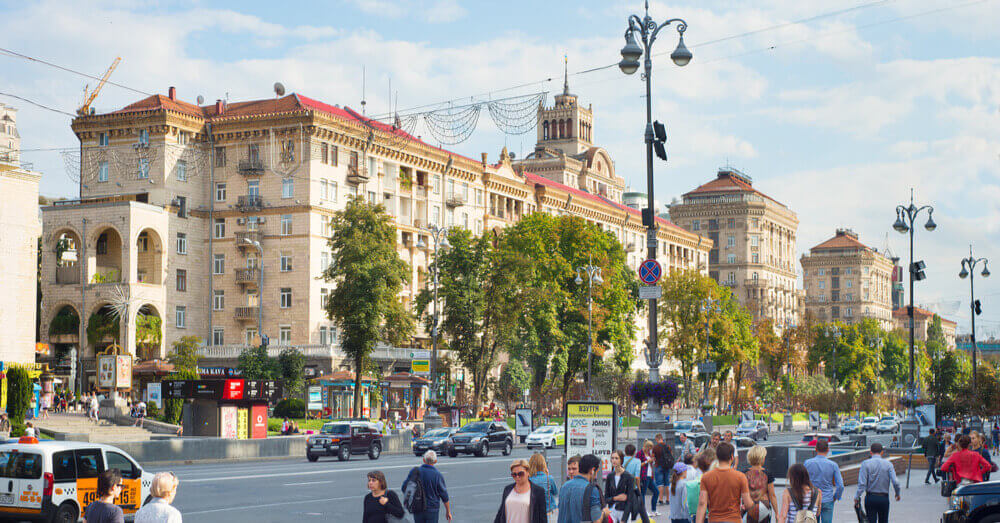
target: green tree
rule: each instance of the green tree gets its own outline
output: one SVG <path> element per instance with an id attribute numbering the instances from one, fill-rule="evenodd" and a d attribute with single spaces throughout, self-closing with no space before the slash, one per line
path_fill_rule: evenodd
<path id="1" fill-rule="evenodd" d="M 179 424 L 181 420 L 184 400 L 178 399 L 166 399 L 164 407 L 164 421 L 171 424 Z M 171 380 L 196 380 L 200 379 L 199 373 L 192 369 L 180 369 L 168 375 L 166 379 Z"/>
<path id="2" fill-rule="evenodd" d="M 33 392 L 32 382 L 26 369 L 18 367 L 12 367 L 7 372 L 7 411 L 11 425 L 11 436 L 18 436 L 23 435 L 25 415 L 29 407 Z"/>
<path id="3" fill-rule="evenodd" d="M 189 335 L 174 341 L 170 352 L 166 358 L 174 367 L 175 371 L 188 370 L 193 372 L 197 372 L 197 368 L 200 357 L 198 354 L 198 348 L 201 344 L 202 340 L 199 336 Z"/>
<path id="4" fill-rule="evenodd" d="M 303 392 L 304 376 L 305 356 L 298 350 L 289 348 L 284 350 L 279 354 L 278 361 L 278 367 L 283 384 L 283 391 L 285 398 L 299 398 Z"/>
<path id="5" fill-rule="evenodd" d="M 237 368 L 241 371 L 242 377 L 246 379 L 265 380 L 270 380 L 277 379 L 280 374 L 280 370 L 276 360 L 268 355 L 266 346 L 260 346 L 244 348 L 238 358 Z"/>
<path id="6" fill-rule="evenodd" d="M 763 319 L 757 326 L 756 332 L 760 351 L 760 362 L 771 381 L 778 381 L 785 370 L 785 366 L 791 361 L 791 345 L 784 337 L 780 337 L 776 331 L 773 319 Z"/>
<path id="7" fill-rule="evenodd" d="M 404 308 L 399 295 L 410 278 L 408 264 L 399 257 L 396 251 L 396 230 L 392 218 L 382 205 L 371 205 L 362 196 L 351 198 L 344 209 L 336 212 L 332 220 L 334 233 L 328 241 L 332 252 L 332 262 L 323 274 L 325 280 L 336 284 L 327 301 L 326 310 L 328 316 L 341 330 L 341 348 L 355 363 L 354 412 L 362 412 L 362 384 L 366 360 L 378 340 L 383 340 L 397 345 L 408 339 L 414 328 L 413 316 Z"/>
<path id="8" fill-rule="evenodd" d="M 523 362 L 515 360 L 511 360 L 508 364 L 504 366 L 499 378 L 495 384 L 495 394 L 503 403 L 507 412 L 513 412 L 513 407 L 518 403 L 524 392 L 530 387 L 531 381 L 529 374 Z"/>

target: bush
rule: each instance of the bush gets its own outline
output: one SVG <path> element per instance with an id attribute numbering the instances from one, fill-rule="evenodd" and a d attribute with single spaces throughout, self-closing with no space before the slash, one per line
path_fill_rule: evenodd
<path id="1" fill-rule="evenodd" d="M 159 407 L 155 401 L 151 401 L 147 403 L 147 417 L 157 419 L 160 417 L 161 413 Z"/>
<path id="2" fill-rule="evenodd" d="M 267 428 L 268 432 L 280 432 L 283 421 L 278 419 L 273 418 L 269 418 L 267 424 Z"/>
<path id="3" fill-rule="evenodd" d="M 26 412 L 30 406 L 32 392 L 32 383 L 26 370 L 18 367 L 14 367 L 7 371 L 7 411 L 11 425 L 11 436 L 19 436 L 23 434 L 24 426 L 24 420 Z"/>
<path id="4" fill-rule="evenodd" d="M 299 398 L 289 398 L 280 401 L 276 406 L 274 410 L 274 418 L 305 418 L 305 405 L 303 400 Z"/>
<path id="5" fill-rule="evenodd" d="M 183 404 L 183 400 L 175 399 L 169 399 L 165 401 L 165 407 L 163 419 L 166 423 L 175 424 L 180 424 L 182 415 Z M 186 369 L 182 369 L 167 376 L 168 380 L 197 380 L 201 378 L 194 370 Z"/>

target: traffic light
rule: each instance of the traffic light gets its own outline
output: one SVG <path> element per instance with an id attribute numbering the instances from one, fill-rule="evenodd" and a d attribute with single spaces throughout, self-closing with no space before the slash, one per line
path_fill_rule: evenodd
<path id="1" fill-rule="evenodd" d="M 657 157 L 664 161 L 667 161 L 667 157 L 664 146 L 664 142 L 666 141 L 666 133 L 664 125 L 657 121 L 656 120 L 653 124 L 654 136 L 653 147 Z"/>
<path id="2" fill-rule="evenodd" d="M 910 268 L 911 275 L 914 281 L 920 281 L 926 279 L 926 274 L 925 276 L 924 270 L 926 267 L 925 263 L 922 260 L 911 263 Z"/>
<path id="3" fill-rule="evenodd" d="M 261 337 L 261 346 L 266 347 L 269 345 L 269 338 L 266 334 L 262 334 Z"/>
<path id="4" fill-rule="evenodd" d="M 977 316 L 982 314 L 982 309 L 980 300 L 976 299 L 974 303 L 974 311 Z"/>

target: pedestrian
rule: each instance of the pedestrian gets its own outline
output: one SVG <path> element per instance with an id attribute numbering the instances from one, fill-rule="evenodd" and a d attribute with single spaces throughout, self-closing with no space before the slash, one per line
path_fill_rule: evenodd
<path id="1" fill-rule="evenodd" d="M 135 516 L 134 523 L 182 523 L 182 517 L 180 511 L 171 505 L 176 496 L 179 480 L 172 472 L 158 472 L 154 477 L 150 486 L 150 493 L 152 498 L 139 509 Z"/>
<path id="2" fill-rule="evenodd" d="M 0 415 L 0 432 L 7 434 L 9 434 L 11 428 L 10 421 L 6 412 L 7 411 L 3 411 Z"/>
<path id="3" fill-rule="evenodd" d="M 119 469 L 109 469 L 100 473 L 97 478 L 97 498 L 88 505 L 84 512 L 85 523 L 124 523 L 124 515 L 121 507 L 114 504 L 114 498 L 121 494 L 122 484 L 122 477 Z"/>
<path id="4" fill-rule="evenodd" d="M 90 417 L 95 423 L 99 423 L 99 409 L 100 401 L 96 393 L 91 395 L 90 402 Z"/>
<path id="5" fill-rule="evenodd" d="M 747 460 L 750 466 L 744 473 L 746 477 L 751 498 L 755 505 L 748 513 L 748 521 L 763 523 L 772 521 L 769 515 L 764 518 L 759 518 L 760 506 L 765 507 L 769 513 L 774 511 L 777 506 L 777 499 L 774 488 L 774 477 L 764 469 L 767 452 L 766 447 L 755 445 L 747 451 Z"/>
<path id="6" fill-rule="evenodd" d="M 784 490 L 782 505 L 777 518 L 777 523 L 796 523 L 797 517 L 800 511 L 808 510 L 815 515 L 815 507 L 821 504 L 822 498 L 822 492 L 811 484 L 808 471 L 803 464 L 793 464 L 788 471 L 788 488 Z"/>
<path id="7" fill-rule="evenodd" d="M 705 473 L 711 470 L 712 465 L 716 460 L 716 454 L 714 449 L 707 449 L 698 453 L 695 457 L 695 470 L 688 469 L 685 479 L 685 487 L 687 491 L 687 505 L 689 513 L 689 518 L 693 523 L 697 518 L 697 511 L 700 504 L 701 488 L 701 479 Z"/>
<path id="8" fill-rule="evenodd" d="M 640 477 L 641 485 L 640 490 L 641 494 L 640 498 L 644 505 L 645 494 L 648 491 L 652 493 L 650 500 L 650 510 L 647 515 L 653 516 L 657 516 L 661 514 L 656 510 L 659 496 L 654 477 L 654 468 L 655 460 L 653 456 L 653 442 L 649 440 L 645 440 L 643 444 L 643 450 L 641 454 L 642 463 L 640 469 Z"/>
<path id="9" fill-rule="evenodd" d="M 645 508 L 642 480 L 640 479 L 641 471 L 641 460 L 636 457 L 636 446 L 630 443 L 626 445 L 624 455 L 623 468 L 633 479 L 631 484 L 633 492 L 630 493 L 629 506 L 625 513 L 626 522 L 630 516 L 633 520 L 638 515 L 644 523 L 648 523 L 649 518 Z"/>
<path id="10" fill-rule="evenodd" d="M 493 523 L 547 523 L 548 519 L 546 510 L 547 506 L 545 490 L 531 481 L 529 477 L 529 463 L 521 458 L 512 462 L 510 466 L 510 472 L 514 482 L 504 488 L 499 509 Z"/>
<path id="11" fill-rule="evenodd" d="M 654 463 L 654 479 L 659 491 L 659 504 L 668 504 L 666 487 L 669 483 L 669 472 L 673 465 L 675 460 L 671 452 L 670 447 L 662 443 L 654 445 L 653 449 Z"/>
<path id="12" fill-rule="evenodd" d="M 929 484 L 932 477 L 936 484 L 939 480 L 937 473 L 937 469 L 936 465 L 939 454 L 938 436 L 935 429 L 931 428 L 928 435 L 922 438 L 921 442 L 923 454 L 927 462 L 928 467 L 928 471 L 925 477 L 925 484 Z"/>
<path id="13" fill-rule="evenodd" d="M 136 406 L 136 419 L 135 426 L 143 427 L 144 419 L 147 413 L 147 405 L 144 401 L 140 400 Z"/>
<path id="14" fill-rule="evenodd" d="M 621 450 L 614 450 L 611 455 L 612 473 L 605 478 L 605 486 L 604 493 L 608 503 L 612 520 L 616 523 L 625 521 L 624 516 L 630 513 L 630 506 L 634 503 L 635 483 L 634 477 L 623 468 L 624 454 Z"/>
<path id="15" fill-rule="evenodd" d="M 688 454 L 695 455 L 697 451 L 693 441 L 688 438 L 686 434 L 682 432 L 678 434 L 680 446 L 679 456 L 682 460 Z"/>
<path id="16" fill-rule="evenodd" d="M 942 459 L 946 460 L 950 458 L 953 454 L 961 450 L 959 443 L 959 439 L 961 438 L 961 434 L 956 433 L 953 437 L 950 433 L 946 439 L 946 449 L 943 454 L 943 458 Z"/>
<path id="17" fill-rule="evenodd" d="M 893 464 L 882 458 L 883 446 L 877 442 L 871 445 L 870 449 L 871 457 L 862 463 L 859 472 L 857 489 L 854 501 L 856 507 L 860 506 L 862 494 L 866 494 L 864 502 L 864 506 L 868 519 L 868 523 L 888 523 L 888 518 L 890 505 L 889 494 L 890 487 L 894 489 L 896 501 L 900 501 L 900 487 Z"/>
<path id="18" fill-rule="evenodd" d="M 991 433 L 992 437 L 993 447 L 994 453 L 1000 453 L 1000 423 L 994 422 L 993 427 Z"/>
<path id="19" fill-rule="evenodd" d="M 579 463 L 582 457 L 583 456 L 578 455 L 574 455 L 567 460 L 567 464 L 566 477 L 564 478 L 564 482 L 571 480 L 579 474 Z"/>
<path id="20" fill-rule="evenodd" d="M 841 499 L 844 489 L 844 485 L 840 467 L 828 458 L 829 450 L 829 441 L 823 440 L 816 443 L 816 456 L 805 461 L 804 465 L 808 473 L 810 482 L 822 495 L 822 502 L 819 513 L 819 523 L 833 523 L 834 504 Z"/>
<path id="21" fill-rule="evenodd" d="M 435 451 L 429 449 L 423 456 L 423 465 L 412 468 L 401 488 L 405 498 L 410 498 L 406 495 L 408 485 L 413 485 L 411 489 L 418 488 L 417 482 L 422 486 L 424 502 L 424 507 L 414 513 L 414 523 L 438 523 L 441 504 L 445 506 L 445 517 L 447 521 L 452 521 L 452 514 L 450 508 L 449 497 L 444 479 L 440 472 L 436 469 L 437 455 Z"/>
<path id="22" fill-rule="evenodd" d="M 529 480 L 534 484 L 542 488 L 545 493 L 546 506 L 545 511 L 548 516 L 554 515 L 557 509 L 558 487 L 554 478 L 550 475 L 544 455 L 540 453 L 534 453 L 528 461 L 528 466 Z"/>
<path id="23" fill-rule="evenodd" d="M 703 475 L 700 482 L 700 492 L 696 523 L 704 523 L 708 521 L 707 516 L 711 513 L 711 523 L 738 523 L 742 522 L 741 507 L 747 511 L 754 505 L 750 496 L 746 476 L 733 468 L 735 449 L 730 443 L 720 442 L 715 450 L 716 454 L 717 466 Z"/>
<path id="24" fill-rule="evenodd" d="M 690 523 L 689 515 L 690 511 L 688 507 L 687 498 L 686 477 L 689 472 L 688 467 L 682 462 L 676 462 L 671 471 L 671 477 L 669 491 L 669 505 L 670 509 L 669 514 L 671 523 Z"/>
<path id="25" fill-rule="evenodd" d="M 28 421 L 26 424 L 23 435 L 27 437 L 37 438 L 37 431 L 34 427 L 32 422 Z"/>
<path id="26" fill-rule="evenodd" d="M 974 434 L 971 438 L 970 450 L 979 454 L 986 461 L 990 464 L 990 470 L 983 473 L 983 481 L 990 481 L 991 470 L 997 469 L 988 450 L 985 446 L 986 441 L 983 435 L 975 431 Z"/>
<path id="27" fill-rule="evenodd" d="M 734 442 L 733 444 L 733 439 L 734 435 L 732 431 L 733 430 L 726 430 L 723 435 L 723 441 L 727 443 L 729 443 L 735 446 Z"/>
<path id="28" fill-rule="evenodd" d="M 708 448 L 717 449 L 718 444 L 721 442 L 721 434 L 717 431 L 712 433 L 711 437 L 703 446 L 700 450 L 704 450 Z"/>
<path id="29" fill-rule="evenodd" d="M 291 432 L 291 424 L 288 418 L 286 416 L 283 420 L 281 427 L 281 435 L 289 435 Z"/>
<path id="30" fill-rule="evenodd" d="M 583 521 L 602 521 L 611 515 L 609 509 L 603 506 L 602 496 L 599 488 L 593 483 L 600 473 L 601 460 L 592 454 L 587 454 L 580 458 L 578 464 L 578 473 L 561 487 L 559 495 L 559 510 L 557 523 L 579 523 Z M 585 508 L 588 513 L 584 515 Z"/>
<path id="31" fill-rule="evenodd" d="M 390 523 L 389 516 L 402 519 L 405 515 L 405 511 L 396 493 L 388 489 L 385 474 L 381 471 L 376 470 L 367 473 L 367 487 L 370 491 L 363 500 L 363 514 L 362 523 Z"/>
<path id="32" fill-rule="evenodd" d="M 983 474 L 991 470 L 992 466 L 991 463 L 984 459 L 982 455 L 969 449 L 971 442 L 971 437 L 963 435 L 958 438 L 959 450 L 953 453 L 945 462 L 941 467 L 942 473 L 952 473 L 957 484 L 976 483 L 983 481 Z"/>

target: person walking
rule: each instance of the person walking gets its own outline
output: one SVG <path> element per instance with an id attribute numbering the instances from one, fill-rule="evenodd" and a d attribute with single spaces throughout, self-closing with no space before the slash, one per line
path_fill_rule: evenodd
<path id="1" fill-rule="evenodd" d="M 135 406 L 136 410 L 136 417 L 135 426 L 139 427 L 143 427 L 144 418 L 146 417 L 147 413 L 147 405 L 144 401 L 140 400 Z"/>
<path id="2" fill-rule="evenodd" d="M 704 474 L 701 478 L 699 504 L 695 523 L 738 523 L 742 522 L 741 508 L 748 510 L 754 505 L 749 493 L 749 489 L 746 476 L 734 469 L 732 465 L 734 460 L 735 448 L 730 443 L 720 442 L 716 448 L 717 467 Z"/>
<path id="3" fill-rule="evenodd" d="M 629 518 L 633 519 L 637 516 L 645 523 L 649 522 L 649 516 L 646 511 L 644 501 L 642 480 L 640 479 L 641 469 L 641 460 L 636 457 L 636 447 L 631 443 L 626 445 L 624 455 L 623 468 L 633 479 L 631 486 L 633 487 L 629 497 L 629 503 L 624 515 L 626 522 Z"/>
<path id="4" fill-rule="evenodd" d="M 855 507 L 860 506 L 862 494 L 865 494 L 864 506 L 868 519 L 868 523 L 888 523 L 888 519 L 890 504 L 889 495 L 890 485 L 895 491 L 895 500 L 900 502 L 900 487 L 893 464 L 882 458 L 883 447 L 881 443 L 876 442 L 871 445 L 870 449 L 871 457 L 862 462 L 859 473 L 857 489 L 854 500 Z"/>
<path id="5" fill-rule="evenodd" d="M 176 496 L 179 480 L 172 472 L 158 472 L 153 478 L 150 487 L 151 500 L 142 506 L 135 515 L 134 523 L 182 523 L 182 516 L 179 510 L 171 505 Z"/>
<path id="6" fill-rule="evenodd" d="M 23 435 L 27 437 L 37 438 L 37 431 L 34 427 L 32 422 L 28 421 L 26 424 Z"/>
<path id="7" fill-rule="evenodd" d="M 936 463 L 939 453 L 938 436 L 935 429 L 931 428 L 928 435 L 921 439 L 921 443 L 923 454 L 927 462 L 928 467 L 928 471 L 925 477 L 925 484 L 929 484 L 932 477 L 936 484 L 939 480 L 937 473 Z"/>
<path id="8" fill-rule="evenodd" d="M 945 462 L 941 467 L 942 473 L 952 473 L 957 484 L 976 483 L 983 481 L 983 473 L 990 471 L 992 466 L 982 455 L 969 449 L 971 442 L 971 437 L 963 435 L 958 438 L 959 450 L 953 453 Z"/>
<path id="9" fill-rule="evenodd" d="M 604 493 L 608 503 L 612 520 L 616 523 L 626 521 L 625 516 L 630 513 L 630 506 L 634 503 L 635 489 L 635 478 L 623 468 L 624 454 L 621 450 L 614 450 L 611 455 L 612 473 L 605 478 L 605 484 Z"/>
<path id="10" fill-rule="evenodd" d="M 119 469 L 109 469 L 100 473 L 97 478 L 97 498 L 88 505 L 84 512 L 85 523 L 124 523 L 124 515 L 121 507 L 114 504 L 114 498 L 120 494 L 122 489 L 122 477 Z"/>
<path id="11" fill-rule="evenodd" d="M 645 440 L 643 444 L 643 449 L 641 455 L 642 463 L 640 469 L 640 500 L 645 507 L 644 501 L 646 492 L 651 492 L 649 516 L 657 516 L 661 514 L 656 511 L 659 494 L 654 477 L 654 468 L 655 460 L 653 454 L 653 443 L 649 440 Z"/>
<path id="12" fill-rule="evenodd" d="M 678 434 L 678 437 L 680 445 L 679 457 L 682 459 L 688 454 L 695 455 L 697 451 L 696 447 L 693 441 L 688 438 L 686 434 L 682 432 Z"/>
<path id="13" fill-rule="evenodd" d="M 396 493 L 388 489 L 386 478 L 383 472 L 376 470 L 367 473 L 367 487 L 370 491 L 364 498 L 362 523 L 389 523 L 389 516 L 402 519 L 405 515 L 405 511 L 399 498 Z"/>
<path id="14" fill-rule="evenodd" d="M 1000 423 L 994 422 L 991 432 L 994 453 L 1000 453 Z"/>
<path id="15" fill-rule="evenodd" d="M 445 517 L 447 521 L 452 521 L 452 513 L 450 509 L 449 497 L 444 478 L 435 466 L 438 460 L 435 450 L 428 450 L 423 456 L 423 464 L 410 470 L 400 489 L 406 494 L 408 485 L 413 484 L 412 489 L 418 487 L 414 482 L 419 482 L 424 494 L 424 508 L 414 513 L 414 523 L 438 523 L 441 504 L 445 506 Z"/>
<path id="16" fill-rule="evenodd" d="M 521 458 L 511 462 L 510 471 L 514 483 L 506 486 L 503 491 L 500 506 L 493 523 L 547 523 L 547 509 L 546 492 L 542 487 L 529 480 L 529 463 Z"/>
<path id="17" fill-rule="evenodd" d="M 774 488 L 774 477 L 764 469 L 767 452 L 766 447 L 756 445 L 747 451 L 747 460 L 750 466 L 744 473 L 747 479 L 750 496 L 754 503 L 753 507 L 748 513 L 748 521 L 763 523 L 772 521 L 771 517 L 760 518 L 758 514 L 762 503 L 769 513 L 774 511 L 777 506 L 777 499 Z"/>
<path id="18" fill-rule="evenodd" d="M 694 459 L 696 467 L 693 468 L 689 467 L 684 481 L 687 494 L 687 505 L 689 513 L 689 520 L 693 522 L 697 519 L 697 512 L 700 502 L 701 479 L 704 474 L 709 471 L 716 460 L 716 454 L 714 449 L 707 449 L 698 453 Z"/>
<path id="19" fill-rule="evenodd" d="M 603 506 L 602 496 L 599 488 L 593 483 L 600 473 L 601 460 L 592 454 L 588 454 L 580 458 L 578 465 L 578 473 L 561 487 L 559 495 L 557 523 L 575 523 L 600 521 L 610 515 L 609 509 Z"/>
<path id="20" fill-rule="evenodd" d="M 659 504 L 668 504 L 667 495 L 667 486 L 669 483 L 669 472 L 675 461 L 669 446 L 663 443 L 655 444 L 653 449 L 654 463 L 654 479 L 659 490 Z"/>
<path id="21" fill-rule="evenodd" d="M 529 480 L 543 489 L 545 493 L 546 506 L 545 511 L 547 515 L 552 516 L 557 509 L 558 486 L 550 474 L 547 465 L 544 455 L 540 453 L 534 453 L 528 461 L 528 466 Z"/>
<path id="22" fill-rule="evenodd" d="M 808 471 L 803 464 L 793 464 L 788 471 L 788 486 L 783 493 L 782 505 L 777 517 L 777 523 L 795 523 L 799 512 L 805 510 L 810 510 L 815 516 L 815 507 L 820 505 L 822 500 L 822 492 L 811 483 Z"/>
<path id="23" fill-rule="evenodd" d="M 718 445 L 721 441 L 721 434 L 717 431 L 712 433 L 710 440 L 706 441 L 700 450 L 704 451 L 708 448 L 716 449 Z"/>
<path id="24" fill-rule="evenodd" d="M 971 437 L 970 450 L 982 456 L 984 460 L 990 464 L 990 469 L 983 473 L 983 481 L 990 481 L 991 471 L 997 468 L 992 459 L 992 457 L 985 445 L 986 441 L 983 435 L 975 431 Z"/>
<path id="25" fill-rule="evenodd" d="M 689 467 L 682 462 L 678 461 L 671 470 L 671 477 L 669 491 L 669 514 L 671 523 L 691 523 L 689 518 L 690 512 L 687 501 L 686 477 L 689 472 Z"/>
<path id="26" fill-rule="evenodd" d="M 819 513 L 819 523 L 833 523 L 834 504 L 841 499 L 844 489 L 843 479 L 839 466 L 828 458 L 829 450 L 829 442 L 821 439 L 816 446 L 816 456 L 805 461 L 804 466 L 808 473 L 810 482 L 816 490 L 822 493 L 822 502 Z"/>
<path id="27" fill-rule="evenodd" d="M 91 395 L 90 402 L 90 417 L 95 423 L 99 423 L 99 409 L 100 401 L 96 393 Z"/>

